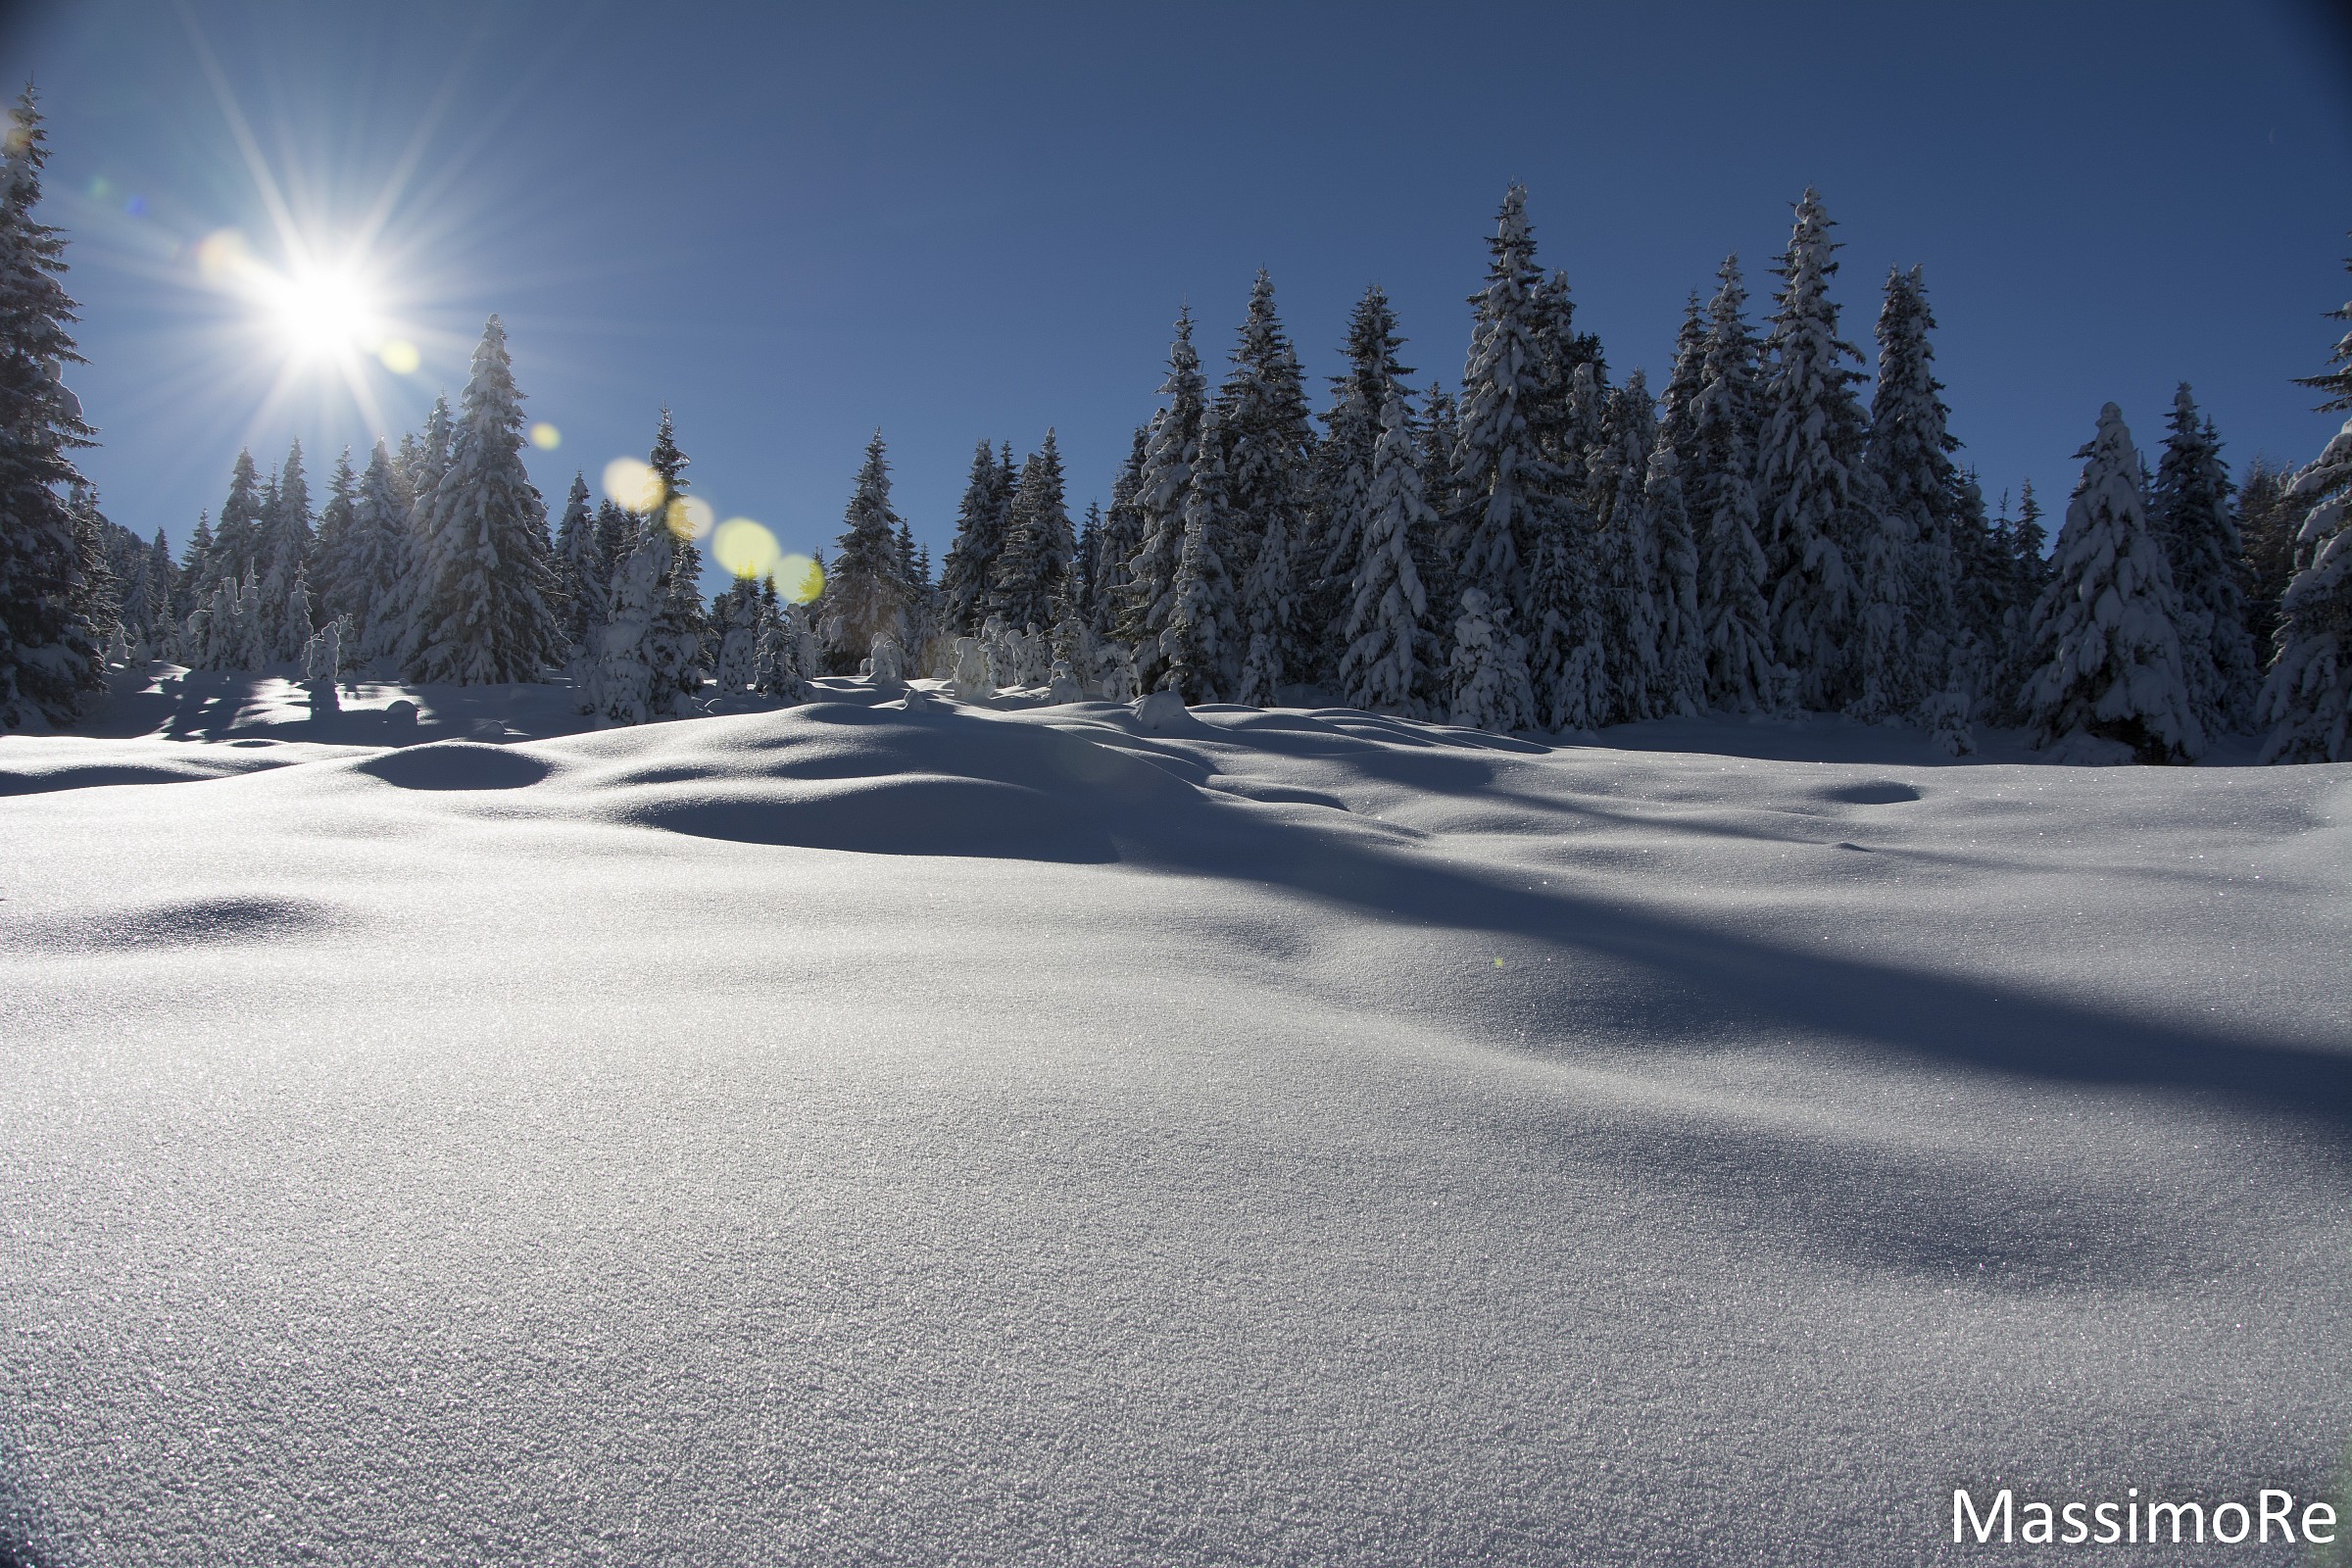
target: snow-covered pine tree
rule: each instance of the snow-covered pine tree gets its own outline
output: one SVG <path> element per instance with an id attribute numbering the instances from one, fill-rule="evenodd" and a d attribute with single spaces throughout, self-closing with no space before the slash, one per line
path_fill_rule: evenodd
<path id="1" fill-rule="evenodd" d="M 644 517 L 636 521 L 629 543 L 612 571 L 603 629 L 601 657 L 592 687 L 581 695 L 592 702 L 601 727 L 641 724 L 656 716 L 653 630 L 663 594 L 663 581 L 671 561 L 671 537 L 662 522 Z"/>
<path id="2" fill-rule="evenodd" d="M 2247 629 L 2241 573 L 2243 551 L 2231 499 L 2233 490 L 2220 456 L 2220 443 L 2210 419 L 2201 419 L 2186 383 L 2180 384 L 2151 497 L 2150 523 L 2164 547 L 2180 602 L 2179 625 L 2182 668 L 2199 720 L 2209 736 L 2244 731 L 2250 724 L 2262 674 Z"/>
<path id="3" fill-rule="evenodd" d="M 750 576 L 737 577 L 715 600 L 710 612 L 717 643 L 711 682 L 721 697 L 736 697 L 757 683 L 760 639 L 764 613 L 760 578 Z"/>
<path id="4" fill-rule="evenodd" d="M 1660 396 L 1657 416 L 1660 430 L 1673 450 L 1678 474 L 1691 470 L 1694 449 L 1690 438 L 1692 403 L 1703 386 L 1708 336 L 1706 318 L 1697 290 L 1690 292 L 1667 383 Z"/>
<path id="5" fill-rule="evenodd" d="M 1232 559 L 1236 542 L 1223 457 L 1222 409 L 1213 405 L 1203 412 L 1196 460 L 1190 466 L 1184 508 L 1185 529 L 1168 620 L 1159 640 L 1164 662 L 1156 689 L 1177 691 L 1189 705 L 1224 701 L 1236 686 L 1244 647 Z"/>
<path id="6" fill-rule="evenodd" d="M 173 611 L 178 601 L 178 573 L 164 530 L 159 526 L 138 583 L 134 606 L 141 642 L 151 653 L 159 652 L 173 622 Z"/>
<path id="7" fill-rule="evenodd" d="M 593 646 L 609 595 L 609 573 L 584 474 L 576 471 L 556 535 L 554 560 L 562 640 L 568 660 L 576 660 L 580 652 Z"/>
<path id="8" fill-rule="evenodd" d="M 2348 331 L 2335 343 L 2330 356 L 2331 368 L 2316 376 L 2295 378 L 2295 384 L 2323 391 L 2328 396 L 2316 407 L 2319 412 L 2352 411 L 2352 331 Z M 2326 314 L 2326 318 L 2352 321 L 2352 301 Z M 2352 271 L 2352 258 L 2344 263 L 2346 271 Z"/>
<path id="9" fill-rule="evenodd" d="M 1307 537 L 1296 548 L 1298 615 L 1308 663 L 1306 679 L 1333 679 L 1351 641 L 1345 628 L 1352 608 L 1365 547 L 1357 531 L 1366 516 L 1377 450 L 1383 437 L 1384 411 L 1393 398 L 1410 409 L 1405 379 L 1414 372 L 1396 358 L 1403 344 L 1384 290 L 1369 286 L 1351 313 L 1346 347 L 1348 368 L 1333 378 L 1333 404 L 1326 417 L 1326 434 L 1315 450 Z M 1435 549 L 1434 536 L 1422 548 Z"/>
<path id="10" fill-rule="evenodd" d="M 681 716 L 693 710 L 689 706 L 709 675 L 715 638 L 700 585 L 702 562 L 698 547 L 688 538 L 673 537 L 668 567 L 662 584 L 662 595 L 649 642 L 653 671 L 652 701 L 657 716 Z"/>
<path id="11" fill-rule="evenodd" d="M 1543 394 L 1543 368 L 1535 340 L 1533 290 L 1542 275 L 1534 261 L 1534 242 L 1525 216 L 1525 187 L 1511 186 L 1498 217 L 1487 286 L 1477 297 L 1473 339 L 1465 369 L 1456 449 L 1457 513 L 1448 536 L 1462 584 L 1484 588 L 1492 605 L 1508 607 L 1515 620 L 1530 609 L 1529 554 L 1544 524 L 1538 514 L 1561 491 L 1562 477 L 1540 454 L 1527 420 L 1528 405 Z"/>
<path id="12" fill-rule="evenodd" d="M 1651 718 L 1663 710 L 1659 696 L 1661 630 L 1665 614 L 1658 602 L 1660 547 L 1646 503 L 1647 463 L 1659 435 L 1644 374 L 1636 368 L 1621 388 L 1608 395 L 1600 441 L 1588 461 L 1590 506 L 1595 522 L 1592 588 L 1597 590 L 1606 681 L 1599 723 L 1613 723 Z"/>
<path id="13" fill-rule="evenodd" d="M 1102 560 L 1102 515 L 1100 504 L 1090 500 L 1085 515 L 1078 527 L 1072 572 L 1072 585 L 1066 608 L 1092 633 L 1097 587 Z"/>
<path id="14" fill-rule="evenodd" d="M 2139 456 L 2115 404 L 2102 408 L 2095 438 L 2077 455 L 2087 460 L 2055 550 L 2056 577 L 2035 607 L 2033 640 L 2035 668 L 2023 699 L 2029 722 L 2044 747 L 2078 732 L 2121 742 L 2145 762 L 2194 760 L 2206 744 L 2181 673 L 2175 623 L 2177 600 L 2164 551 L 2146 520 Z"/>
<path id="15" fill-rule="evenodd" d="M 397 481 L 385 441 L 376 440 L 355 493 L 341 570 L 341 592 L 346 596 L 342 612 L 353 617 L 356 642 L 344 650 L 345 657 L 363 662 L 397 655 L 400 626 L 397 613 L 400 575 L 406 558 L 407 510 L 399 498 Z"/>
<path id="16" fill-rule="evenodd" d="M 1245 643 L 1233 691 L 1235 701 L 1264 706 L 1274 702 L 1277 687 L 1304 672 L 1309 662 L 1298 625 L 1295 572 L 1298 551 L 1304 542 L 1314 485 L 1315 442 L 1298 361 L 1276 314 L 1271 276 L 1261 268 L 1255 280 L 1230 373 L 1219 394 L 1234 534 L 1233 567 L 1238 579 L 1239 611 Z"/>
<path id="17" fill-rule="evenodd" d="M 1142 518 L 1137 507 L 1152 427 L 1149 423 L 1136 429 L 1129 456 L 1113 481 L 1110 505 L 1103 517 L 1101 538 L 1096 548 L 1091 577 L 1090 628 L 1101 640 L 1115 637 L 1128 596 L 1130 564 L 1142 544 Z"/>
<path id="18" fill-rule="evenodd" d="M 214 550 L 209 510 L 200 510 L 199 521 L 192 531 L 185 554 L 180 560 L 174 579 L 173 619 L 181 620 L 209 600 L 211 581 L 201 575 Z"/>
<path id="19" fill-rule="evenodd" d="M 1860 355 L 1838 336 L 1838 309 L 1827 290 L 1837 269 L 1829 220 L 1817 193 L 1809 187 L 1798 204 L 1789 246 L 1775 272 L 1784 280 L 1767 346 L 1771 371 L 1765 381 L 1755 478 L 1771 583 L 1768 597 L 1778 657 L 1795 678 L 1797 701 L 1809 708 L 1835 711 L 1855 696 L 1859 596 L 1854 574 L 1857 555 L 1875 526 L 1874 490 L 1866 461 L 1867 426 L 1854 390 Z"/>
<path id="20" fill-rule="evenodd" d="M 2249 463 L 2236 496 L 2236 520 L 2241 543 L 2240 574 L 2245 586 L 2246 629 L 2259 658 L 2267 660 L 2274 648 L 2283 594 L 2298 566 L 2296 537 L 2308 509 L 2297 510 L 2287 492 L 2292 475 L 2259 453 Z"/>
<path id="21" fill-rule="evenodd" d="M 404 658 L 411 679 L 467 684 L 530 681 L 564 656 L 564 641 L 553 605 L 554 573 L 547 556 L 543 502 L 521 461 L 525 424 L 500 319 L 490 316 L 474 354 L 447 466 L 429 497 L 420 499 L 419 595 Z"/>
<path id="22" fill-rule="evenodd" d="M 228 494 L 220 510 L 210 549 L 200 563 L 191 562 L 191 566 L 207 583 L 223 578 L 237 581 L 262 554 L 264 510 L 262 481 L 250 451 L 241 449 L 234 464 Z"/>
<path id="23" fill-rule="evenodd" d="M 327 479 L 327 499 L 318 514 L 310 579 L 313 596 L 322 624 L 340 615 L 350 615 L 355 624 L 359 617 L 353 613 L 352 597 L 347 585 L 352 540 L 352 518 L 360 485 L 348 445 L 341 450 Z"/>
<path id="24" fill-rule="evenodd" d="M 1492 600 L 1483 588 L 1473 585 L 1464 589 L 1452 626 L 1453 644 L 1449 668 L 1449 721 L 1454 724 L 1501 732 L 1530 728 L 1535 723 L 1534 697 L 1528 677 L 1524 645 L 1510 627 L 1508 604 Z"/>
<path id="25" fill-rule="evenodd" d="M 1657 618 L 1657 656 L 1652 695 L 1654 715 L 1694 716 L 1706 708 L 1705 625 L 1701 617 L 1698 587 L 1699 556 L 1684 494 L 1673 432 L 1661 422 L 1644 469 L 1643 499 L 1648 536 L 1654 541 L 1655 561 L 1652 583 Z"/>
<path id="26" fill-rule="evenodd" d="M 1431 610 L 1419 564 L 1432 545 L 1441 520 L 1424 499 L 1418 450 L 1400 386 L 1390 386 L 1381 413 L 1381 436 L 1372 456 L 1370 481 L 1359 504 L 1358 520 L 1348 531 L 1358 550 L 1343 630 L 1348 643 L 1337 675 L 1346 700 L 1352 706 L 1413 718 L 1426 718 L 1445 688 L 1442 650 L 1431 628 Z"/>
<path id="27" fill-rule="evenodd" d="M 73 525 L 76 571 L 74 588 L 68 601 L 71 621 L 82 629 L 99 654 L 101 672 L 107 661 L 104 655 L 119 633 L 121 621 L 121 583 L 109 561 L 106 536 L 113 526 L 99 509 L 94 489 L 79 479 L 69 487 L 68 510 Z"/>
<path id="28" fill-rule="evenodd" d="M 1058 607 L 1068 594 L 1075 541 L 1064 496 L 1064 478 L 1054 431 L 1050 428 L 1042 448 L 1023 463 L 1013 494 L 1009 523 L 991 572 L 992 608 L 1014 627 L 1052 625 L 1058 617 Z"/>
<path id="29" fill-rule="evenodd" d="M 1699 612 L 1709 706 L 1737 712 L 1766 711 L 1779 706 L 1786 676 L 1775 656 L 1768 606 L 1769 565 L 1760 542 L 1754 480 L 1754 452 L 1760 392 L 1756 345 L 1742 315 L 1745 298 L 1736 255 L 1725 259 L 1709 309 L 1709 329 L 1699 391 L 1691 405 L 1690 439 L 1692 457 L 1685 494 L 1699 554 Z"/>
<path id="30" fill-rule="evenodd" d="M 1565 273 L 1555 270 L 1546 275 L 1536 272 L 1528 290 L 1530 334 L 1537 370 L 1522 406 L 1531 440 L 1557 473 L 1563 496 L 1585 487 L 1589 450 L 1600 440 L 1610 394 L 1605 364 L 1596 336 L 1574 330 L 1574 302 Z"/>
<path id="31" fill-rule="evenodd" d="M 1132 647 L 1138 679 L 1146 690 L 1158 689 L 1161 665 L 1160 637 L 1173 612 L 1176 579 L 1185 538 L 1185 510 L 1194 466 L 1200 454 L 1200 428 L 1206 405 L 1206 389 L 1191 340 L 1192 320 L 1188 307 L 1180 313 L 1170 353 L 1169 373 L 1158 392 L 1170 402 L 1153 419 L 1133 505 L 1136 515 L 1138 542 L 1128 564 L 1115 636 Z"/>
<path id="32" fill-rule="evenodd" d="M 762 616 L 760 627 L 753 683 L 760 694 L 792 706 L 807 702 L 814 695 L 802 670 L 801 650 L 806 634 L 798 608 L 778 602 L 771 580 L 762 596 Z"/>
<path id="33" fill-rule="evenodd" d="M 1890 269 L 1876 333 L 1880 356 L 1866 452 L 1877 490 L 1876 526 L 1864 529 L 1856 573 L 1861 609 L 1855 657 L 1856 691 L 1847 711 L 1868 721 L 1915 718 L 1930 694 L 1942 692 L 1958 666 L 1955 536 L 1956 470 L 1949 454 L 1959 445 L 1948 433 L 1947 414 L 1934 373 L 1928 332 L 1936 325 L 1925 296 L 1922 269 Z"/>
<path id="34" fill-rule="evenodd" d="M 394 493 L 403 505 L 398 550 L 389 593 L 376 612 L 368 644 L 379 647 L 395 663 L 405 667 L 417 649 L 425 597 L 430 589 L 426 532 L 429 513 L 440 479 L 449 466 L 454 424 L 445 394 L 437 396 L 422 430 L 404 435 L 394 472 Z"/>
<path id="35" fill-rule="evenodd" d="M 869 652 L 874 636 L 887 633 L 905 643 L 906 587 L 897 571 L 895 538 L 899 519 L 891 507 L 889 470 L 883 439 L 878 430 L 870 440 L 846 514 L 837 555 L 827 576 L 818 627 L 836 671 L 853 673 Z"/>
<path id="36" fill-rule="evenodd" d="M 61 379 L 65 366 L 82 363 L 71 334 L 76 308 L 62 286 L 64 239 L 34 216 L 47 150 L 40 117 L 29 85 L 15 106 L 14 127 L 0 172 L 0 729 L 20 727 L 37 717 L 52 723 L 72 719 L 104 682 L 101 638 L 77 604 L 88 604 L 74 516 L 61 490 L 80 480 L 70 452 L 92 443 L 77 401 Z"/>
<path id="37" fill-rule="evenodd" d="M 1433 631 L 1450 648 L 1449 620 L 1457 606 L 1459 576 L 1454 552 L 1458 545 L 1459 477 L 1458 461 L 1459 411 L 1456 402 L 1441 382 L 1432 382 L 1423 396 L 1419 453 L 1424 499 L 1440 520 L 1426 557 L 1420 561 L 1423 584 L 1433 610 Z"/>
<path id="38" fill-rule="evenodd" d="M 307 565 L 314 544 L 308 486 L 298 438 L 291 445 L 285 464 L 269 490 L 259 553 L 263 570 L 261 614 L 266 628 L 265 658 L 270 662 L 298 662 L 316 629 L 311 617 L 307 590 Z M 300 616 L 290 608 L 299 589 L 305 601 Z"/>
<path id="39" fill-rule="evenodd" d="M 2273 763 L 2352 761 L 2352 420 L 2348 420 L 2316 462 L 2295 475 L 2286 489 L 2285 501 L 2309 508 L 2295 540 L 2300 564 L 2283 592 L 2275 642 L 2276 656 L 2260 695 L 2255 717 L 2269 731 L 2260 760 Z M 2352 397 L 2340 388 L 2324 408 L 2352 408 Z M 2318 377 L 2308 384 L 2330 385 Z"/>
<path id="40" fill-rule="evenodd" d="M 990 602 L 990 584 L 997 557 L 1002 550 L 1011 500 L 1003 483 L 1003 472 L 989 439 L 978 441 L 963 497 L 958 509 L 956 536 L 942 565 L 940 587 L 942 620 L 953 635 L 970 634 L 985 618 Z"/>

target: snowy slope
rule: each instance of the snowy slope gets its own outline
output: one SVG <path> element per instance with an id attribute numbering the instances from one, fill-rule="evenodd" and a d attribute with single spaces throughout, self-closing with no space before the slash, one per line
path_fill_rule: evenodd
<path id="1" fill-rule="evenodd" d="M 97 736 L 0 739 L 0 1495 L 45 1563 L 1861 1563 L 2011 1559 L 1947 1544 L 1953 1485 L 2108 1497 L 2135 1484 L 2210 1499 L 2328 1486 L 2352 1430 L 2352 1051 L 2342 955 L 2352 947 L 2352 767 L 2125 769 L 1931 762 L 1916 735 L 1691 724 L 1557 749 L 1340 710 L 1203 709 L 1157 729 L 1113 706 L 904 711 L 843 682 L 819 705 L 581 735 L 543 689 L 424 694 L 421 726 L 392 735 L 385 689 L 313 727 L 273 685 L 173 702 L 128 693 Z"/>

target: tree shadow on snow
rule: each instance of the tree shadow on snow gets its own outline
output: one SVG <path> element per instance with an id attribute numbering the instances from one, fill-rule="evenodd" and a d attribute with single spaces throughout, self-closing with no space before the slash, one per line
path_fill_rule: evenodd
<path id="1" fill-rule="evenodd" d="M 1387 921 L 1546 941 L 1646 975 L 1657 984 L 1625 988 L 1644 1026 L 1656 1027 L 1660 1001 L 1692 1032 L 1725 1026 L 1813 1034 L 2013 1077 L 2096 1086 L 2180 1091 L 2321 1124 L 2337 1138 L 2352 1137 L 2352 1056 L 2213 1027 L 2135 1018 L 1950 975 L 1764 942 L 1578 896 L 1557 886 L 1535 892 L 1418 860 L 1410 848 L 1392 849 L 1366 835 L 1326 830 L 1301 817 L 1251 812 L 1249 820 L 1179 823 L 1121 842 L 1123 859 L 1163 870 L 1258 882 Z M 1590 1014 L 1591 995 L 1575 999 Z"/>

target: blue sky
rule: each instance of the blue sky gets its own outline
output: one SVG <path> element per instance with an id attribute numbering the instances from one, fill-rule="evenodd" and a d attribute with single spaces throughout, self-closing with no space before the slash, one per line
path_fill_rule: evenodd
<path id="1" fill-rule="evenodd" d="M 1525 181 L 1544 261 L 1566 270 L 1614 370 L 1663 373 L 1685 295 L 1738 250 L 1762 315 L 1794 197 L 1817 184 L 1840 227 L 1845 335 L 1866 349 L 1886 267 L 1924 263 L 1955 429 L 1994 497 L 2026 476 L 2058 499 L 2105 400 L 2153 447 L 2176 381 L 2192 381 L 2233 460 L 2309 457 L 2333 426 L 2289 380 L 2324 367 L 2352 221 L 2352 63 L 2320 10 L 2291 5 L 1642 6 L 702 6 L 223 4 L 85 0 L 16 15 L 0 47 L 12 78 L 36 77 L 53 136 L 47 216 L 68 229 L 87 365 L 73 379 L 104 443 L 85 461 L 117 521 L 182 540 L 200 507 L 217 507 L 239 444 L 273 462 L 299 434 L 318 474 L 336 447 L 377 434 L 341 381 L 309 373 L 281 383 L 282 348 L 195 266 L 203 236 L 235 227 L 264 266 L 285 264 L 268 188 L 305 243 L 332 251 L 378 215 L 366 263 L 423 361 L 412 375 L 371 368 L 367 395 L 395 432 L 460 385 L 484 315 L 503 315 L 531 412 L 563 432 L 532 472 L 557 506 L 573 470 L 643 450 L 665 403 L 712 506 L 765 521 L 789 547 L 829 546 L 868 433 L 889 439 L 902 513 L 942 551 L 976 437 L 1031 447 L 1057 426 L 1075 505 L 1102 496 L 1158 381 L 1173 317 L 1189 301 L 1210 363 L 1220 366 L 1260 265 L 1321 393 L 1355 296 L 1377 280 L 1396 304 L 1420 379 L 1457 377 L 1493 214 L 1507 183 Z"/>

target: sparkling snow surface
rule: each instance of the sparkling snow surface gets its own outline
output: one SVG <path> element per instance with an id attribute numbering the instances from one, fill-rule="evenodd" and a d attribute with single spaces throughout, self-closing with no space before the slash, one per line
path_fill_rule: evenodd
<path id="1" fill-rule="evenodd" d="M 2142 769 L 1932 760 L 1920 737 L 1840 726 L 1653 725 L 1560 749 L 1340 710 L 1200 709 L 1154 733 L 1110 705 L 903 712 L 845 681 L 819 706 L 564 736 L 561 692 L 428 693 L 421 730 L 373 692 L 313 725 L 279 683 L 124 696 L 112 735 L 0 739 L 0 1532 L 45 1568 L 327 1563 L 1854 1563 L 2077 1559 L 1949 1545 L 1952 1487 L 2101 1499 L 2135 1485 L 2205 1501 L 2328 1487 L 2352 1436 L 2352 767 Z M 2114 1546 L 2100 1562 L 2195 1558 Z"/>

